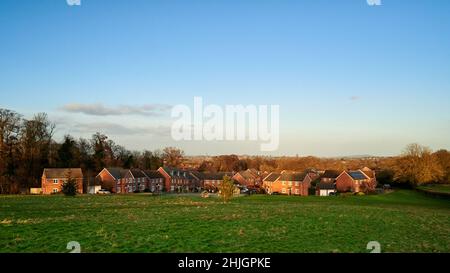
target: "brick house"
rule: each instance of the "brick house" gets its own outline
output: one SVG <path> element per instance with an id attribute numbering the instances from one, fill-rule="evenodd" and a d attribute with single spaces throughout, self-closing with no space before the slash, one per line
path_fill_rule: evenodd
<path id="1" fill-rule="evenodd" d="M 267 194 L 272 194 L 272 189 L 274 188 L 273 184 L 281 177 L 281 174 L 276 172 L 272 172 L 263 179 L 262 186 L 264 190 Z"/>
<path id="2" fill-rule="evenodd" d="M 158 170 L 159 173 L 164 176 L 164 188 L 166 192 L 180 192 L 185 191 L 190 192 L 199 191 L 202 186 L 202 181 L 199 174 L 195 172 L 191 171 L 183 170 L 175 168 L 164 167 L 160 167 Z"/>
<path id="3" fill-rule="evenodd" d="M 58 193 L 62 190 L 62 185 L 70 179 L 75 179 L 77 186 L 77 192 L 82 195 L 83 191 L 83 173 L 81 168 L 47 168 L 43 170 L 43 174 L 41 180 L 42 194 L 53 194 Z"/>
<path id="4" fill-rule="evenodd" d="M 256 170 L 252 169 L 247 169 L 249 170 L 237 172 L 232 178 L 239 184 L 239 185 L 248 187 L 249 188 L 258 188 L 262 186 L 262 182 L 261 173 Z"/>
<path id="5" fill-rule="evenodd" d="M 127 169 L 119 168 L 104 168 L 96 177 L 96 179 L 100 184 L 102 188 L 107 190 L 111 192 L 112 193 L 119 193 L 124 192 L 125 188 L 124 182 L 124 178 L 126 174 L 128 171 Z"/>
<path id="6" fill-rule="evenodd" d="M 269 194 L 277 193 L 289 195 L 308 196 L 309 194 L 309 190 L 312 181 L 316 178 L 315 174 L 311 173 L 301 172 L 290 172 L 284 171 L 280 174 L 274 173 L 269 174 L 264 180 L 265 191 Z"/>
<path id="7" fill-rule="evenodd" d="M 336 170 L 324 170 L 326 171 L 315 180 L 316 184 L 316 195 L 321 196 L 328 196 L 332 193 L 336 193 L 336 188 L 335 184 L 336 178 L 342 173 Z"/>
<path id="8" fill-rule="evenodd" d="M 357 193 L 362 191 L 364 186 L 369 183 L 376 185 L 376 180 L 375 173 L 371 170 L 365 167 L 365 172 L 361 170 L 343 171 L 336 179 L 336 188 L 338 192 L 353 192 Z M 369 173 L 369 175 L 365 173 Z"/>
<path id="9" fill-rule="evenodd" d="M 336 170 L 325 170 L 325 172 L 321 175 L 320 176 L 320 182 L 323 183 L 334 183 L 336 179 L 336 178 L 342 173 Z"/>
<path id="10" fill-rule="evenodd" d="M 146 189 L 153 193 L 158 193 L 163 191 L 164 185 L 164 177 L 161 173 L 156 170 L 146 170 L 142 171 L 146 174 L 147 178 L 147 182 Z"/>
<path id="11" fill-rule="evenodd" d="M 203 173 L 202 172 L 201 177 L 203 181 L 203 187 L 204 189 L 209 191 L 214 192 L 218 191 L 218 189 L 222 182 L 224 177 L 227 176 L 231 179 L 233 175 L 232 173 L 223 172 L 219 172 L 217 173 Z"/>
<path id="12" fill-rule="evenodd" d="M 147 176 L 142 170 L 138 169 L 129 169 L 125 174 L 122 181 L 122 183 L 123 193 L 144 192 L 148 183 L 148 178 Z"/>

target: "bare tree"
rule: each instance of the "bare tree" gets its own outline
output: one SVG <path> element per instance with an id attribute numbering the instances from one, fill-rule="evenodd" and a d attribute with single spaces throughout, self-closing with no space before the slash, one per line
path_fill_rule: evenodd
<path id="1" fill-rule="evenodd" d="M 16 169 L 20 159 L 20 151 L 18 145 L 20 129 L 21 116 L 15 112 L 5 109 L 0 109 L 0 193 L 11 193 L 13 184 L 15 180 L 14 178 L 16 174 Z"/>

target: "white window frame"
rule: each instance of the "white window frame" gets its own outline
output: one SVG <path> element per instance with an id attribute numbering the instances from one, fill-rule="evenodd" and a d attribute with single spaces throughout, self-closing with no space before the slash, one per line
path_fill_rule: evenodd
<path id="1" fill-rule="evenodd" d="M 59 182 L 59 180 L 57 179 L 53 179 L 53 184 L 58 184 Z"/>
<path id="2" fill-rule="evenodd" d="M 59 189 L 57 188 L 53 188 L 52 191 L 52 193 L 58 193 L 59 191 Z"/>

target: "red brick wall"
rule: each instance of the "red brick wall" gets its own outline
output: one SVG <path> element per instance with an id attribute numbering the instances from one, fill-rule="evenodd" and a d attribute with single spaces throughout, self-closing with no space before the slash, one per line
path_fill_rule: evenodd
<path id="1" fill-rule="evenodd" d="M 336 188 L 338 192 L 345 192 L 354 191 L 354 180 L 346 173 L 342 173 L 336 180 Z"/>
<path id="2" fill-rule="evenodd" d="M 281 194 L 289 194 L 294 195 L 307 196 L 308 194 L 308 190 L 310 186 L 310 180 L 302 181 L 304 182 L 299 182 L 299 184 L 297 187 L 296 181 L 292 181 L 292 185 L 290 187 L 289 182 L 290 181 L 284 181 L 284 185 L 283 186 L 283 181 L 278 180 L 278 181 L 272 183 L 271 187 L 270 185 L 269 187 L 270 183 L 265 183 L 266 187 L 270 188 L 271 192 L 277 192 Z M 285 193 L 283 193 L 283 188 L 285 189 Z M 289 191 L 290 188 L 290 193 Z"/>
<path id="3" fill-rule="evenodd" d="M 116 193 L 116 180 L 110 175 L 108 171 L 104 170 L 102 170 L 97 177 L 97 179 L 99 179 L 103 190 L 104 189 L 105 189 L 113 193 Z"/>
<path id="4" fill-rule="evenodd" d="M 302 185 L 301 194 L 303 196 L 308 196 L 309 194 L 309 189 L 311 186 L 312 179 L 316 178 L 315 177 L 315 176 L 312 178 L 311 179 L 309 175 L 307 176 L 306 176 L 304 180 L 301 184 Z"/>
<path id="5" fill-rule="evenodd" d="M 244 178 L 241 174 L 237 173 L 233 176 L 232 180 L 233 179 L 239 183 L 240 185 L 250 187 L 255 187 L 255 186 L 260 184 L 260 183 L 259 179 L 248 179 Z"/>
<path id="6" fill-rule="evenodd" d="M 62 186 L 64 182 L 67 179 L 63 178 L 58 179 L 58 183 L 56 184 L 54 183 L 54 179 L 47 179 L 44 177 L 41 182 L 42 192 L 44 194 L 51 194 L 53 193 L 53 189 L 58 189 L 58 192 L 61 192 Z M 78 178 L 80 179 L 76 179 L 77 185 L 77 191 L 79 194 L 83 194 L 83 178 Z"/>
<path id="7" fill-rule="evenodd" d="M 164 189 L 166 192 L 170 192 L 171 186 L 171 177 L 162 169 L 164 168 L 159 168 L 158 170 L 164 177 Z"/>

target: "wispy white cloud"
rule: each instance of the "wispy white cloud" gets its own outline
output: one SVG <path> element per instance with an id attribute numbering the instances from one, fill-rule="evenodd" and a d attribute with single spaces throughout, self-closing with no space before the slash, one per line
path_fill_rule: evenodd
<path id="1" fill-rule="evenodd" d="M 352 101 L 356 101 L 361 99 L 361 97 L 357 96 L 351 96 L 349 99 Z"/>
<path id="2" fill-rule="evenodd" d="M 96 123 L 76 123 L 71 126 L 73 132 L 86 134 L 87 133 L 92 134 L 98 132 L 114 135 L 144 135 L 165 137 L 170 135 L 170 127 L 160 126 L 151 127 L 147 126 L 141 126 L 143 127 L 135 126 L 127 126 L 115 123 L 94 122 Z"/>
<path id="3" fill-rule="evenodd" d="M 54 118 L 52 121 L 56 124 L 56 132 L 62 134 L 91 135 L 97 132 L 103 133 L 108 135 L 127 136 L 140 136 L 169 137 L 171 133 L 171 129 L 169 126 L 161 125 L 141 124 L 133 125 L 137 123 L 125 123 L 102 121 L 96 121 L 92 122 L 75 120 L 69 117 L 63 117 Z"/>
<path id="4" fill-rule="evenodd" d="M 169 112 L 172 106 L 161 104 L 149 104 L 138 106 L 128 105 L 110 106 L 106 106 L 99 103 L 95 104 L 91 104 L 71 103 L 72 104 L 67 104 L 60 108 L 60 110 L 71 113 L 82 113 L 87 115 L 100 116 L 113 116 L 132 115 L 155 116 L 159 116 Z"/>

